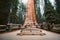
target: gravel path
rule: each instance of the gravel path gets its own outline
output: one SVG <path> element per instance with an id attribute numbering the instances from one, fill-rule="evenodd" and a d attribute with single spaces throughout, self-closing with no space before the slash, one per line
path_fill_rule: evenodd
<path id="1" fill-rule="evenodd" d="M 42 30 L 46 35 L 43 36 L 39 35 L 26 35 L 20 36 L 16 34 L 20 32 L 18 29 L 17 31 L 15 31 L 7 33 L 0 34 L 0 40 L 60 40 L 60 34 L 58 34 L 51 32 L 43 30 Z"/>

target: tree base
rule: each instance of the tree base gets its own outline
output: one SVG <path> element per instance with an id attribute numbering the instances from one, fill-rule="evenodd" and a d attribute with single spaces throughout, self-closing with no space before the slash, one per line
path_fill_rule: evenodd
<path id="1" fill-rule="evenodd" d="M 25 35 L 42 35 L 40 36 L 47 35 L 41 31 L 43 30 L 41 30 L 37 28 L 28 28 L 21 30 L 21 32 L 16 35 L 22 35 L 20 36 Z"/>

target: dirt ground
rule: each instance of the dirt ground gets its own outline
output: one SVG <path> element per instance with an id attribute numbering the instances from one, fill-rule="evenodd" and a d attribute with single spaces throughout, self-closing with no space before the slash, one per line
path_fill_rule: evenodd
<path id="1" fill-rule="evenodd" d="M 60 40 L 60 34 L 55 33 L 43 30 L 42 31 L 47 35 L 40 36 L 42 35 L 25 35 L 21 36 L 16 34 L 20 32 L 20 30 L 18 30 L 16 31 L 6 33 L 0 34 L 0 40 Z"/>

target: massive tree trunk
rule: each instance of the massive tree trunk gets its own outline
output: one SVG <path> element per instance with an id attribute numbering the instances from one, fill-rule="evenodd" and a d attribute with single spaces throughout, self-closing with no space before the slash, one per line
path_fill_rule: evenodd
<path id="1" fill-rule="evenodd" d="M 26 17 L 24 25 L 22 26 L 21 33 L 20 35 L 25 34 L 30 34 L 28 35 L 32 34 L 43 35 L 45 34 L 43 33 L 42 32 L 39 28 L 38 24 L 36 20 L 36 15 L 35 11 L 34 0 L 28 0 L 27 8 L 26 13 Z"/>
<path id="2" fill-rule="evenodd" d="M 30 24 L 36 23 L 34 24 L 38 23 L 36 21 L 36 16 L 34 4 L 34 0 L 28 0 L 27 8 L 26 13 L 25 25 Z"/>

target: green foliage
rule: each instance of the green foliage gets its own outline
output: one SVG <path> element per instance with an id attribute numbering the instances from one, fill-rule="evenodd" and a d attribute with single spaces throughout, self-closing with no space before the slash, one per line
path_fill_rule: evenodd
<path id="1" fill-rule="evenodd" d="M 18 1 L 19 0 L 10 0 L 10 9 L 8 10 L 12 9 L 11 10 L 8 17 L 8 22 L 11 23 L 16 23 L 17 14 L 16 16 L 17 9 Z"/>
<path id="2" fill-rule="evenodd" d="M 9 20 L 8 21 L 8 17 L 10 20 L 11 18 L 16 19 L 17 16 L 16 15 L 17 8 L 18 2 L 18 0 L 0 0 L 0 24 L 7 24 Z M 12 9 L 12 12 L 10 12 L 10 9 Z"/>
<path id="3" fill-rule="evenodd" d="M 46 20 L 47 22 L 54 23 L 56 20 L 56 14 L 53 8 L 53 7 L 49 1 L 50 0 L 47 0 L 47 3 L 46 0 L 45 1 L 45 11 L 44 16 L 45 14 Z"/>
<path id="4" fill-rule="evenodd" d="M 36 14 L 37 22 L 40 23 L 41 22 L 41 18 L 40 7 L 40 0 L 35 0 L 35 8 Z"/>
<path id="5" fill-rule="evenodd" d="M 7 22 L 7 17 L 8 17 L 10 4 L 9 5 L 9 0 L 0 0 L 0 24 L 7 24 L 8 20 Z"/>
<path id="6" fill-rule="evenodd" d="M 56 18 L 56 23 L 60 23 L 60 0 L 55 0 L 56 2 L 56 15 L 57 13 Z"/>
<path id="7" fill-rule="evenodd" d="M 19 13 L 17 13 L 18 17 L 18 21 L 17 22 L 21 24 L 23 24 L 25 19 L 25 18 L 26 17 L 22 16 L 26 14 L 26 5 L 23 4 L 22 1 L 19 3 L 18 2 L 18 7 L 19 7 L 17 12 Z"/>

